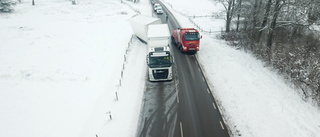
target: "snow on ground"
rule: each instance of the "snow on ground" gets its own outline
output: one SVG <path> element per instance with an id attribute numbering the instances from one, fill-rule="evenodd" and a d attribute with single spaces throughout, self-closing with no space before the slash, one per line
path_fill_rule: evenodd
<path id="1" fill-rule="evenodd" d="M 127 20 L 136 14 L 130 7 L 117 0 L 82 0 L 76 5 L 71 5 L 71 1 L 61 0 L 42 0 L 36 1 L 36 6 L 31 6 L 30 2 L 23 1 L 15 7 L 16 11 L 10 14 L 0 14 L 0 34 L 1 38 L 0 53 L 0 122 L 0 136 L 21 137 L 64 137 L 93 136 L 106 133 L 112 136 L 132 136 L 136 131 L 144 86 L 145 72 L 145 45 L 139 45 L 130 46 L 126 54 L 127 47 L 133 33 Z M 118 86 L 124 65 L 124 71 L 122 85 Z M 119 101 L 115 101 L 115 92 L 118 92 Z M 111 112 L 113 120 L 109 121 L 109 111 Z M 123 56 L 127 55 L 125 62 Z"/>
<path id="2" fill-rule="evenodd" d="M 0 53 L 0 125 L 1 131 L 0 136 L 21 137 L 93 137 L 97 135 L 101 137 L 110 136 L 124 137 L 135 136 L 136 132 L 143 93 L 146 74 L 146 66 L 145 62 L 146 46 L 135 39 L 131 39 L 132 31 L 127 20 L 137 13 L 132 9 L 138 10 L 145 15 L 151 15 L 151 8 L 148 0 L 143 0 L 138 4 L 117 0 L 80 0 L 77 5 L 71 5 L 71 1 L 59 0 L 42 0 L 36 1 L 36 6 L 31 6 L 30 2 L 23 1 L 15 7 L 16 11 L 11 14 L 0 14 L 0 34 L 1 38 Z M 202 34 L 201 49 L 197 56 L 204 70 L 214 95 L 218 101 L 226 122 L 231 129 L 232 133 L 247 137 L 298 137 L 302 136 L 315 137 L 320 137 L 320 111 L 315 107 L 303 101 L 298 93 L 280 77 L 274 72 L 264 67 L 262 63 L 246 53 L 228 46 L 224 41 L 216 39 L 215 35 Z M 183 27 L 193 26 L 185 16 L 208 15 L 221 11 L 221 4 L 206 0 L 164 0 L 171 10 L 175 10 L 177 18 Z M 216 19 L 201 19 L 195 18 L 194 21 L 205 28 L 220 31 L 223 26 L 223 21 Z M 117 92 L 119 100 L 115 101 Z"/>
<path id="3" fill-rule="evenodd" d="M 228 46 L 225 41 L 216 39 L 216 35 L 209 35 L 203 34 L 203 38 L 201 41 L 201 51 L 196 54 L 199 60 L 215 96 L 218 101 L 226 122 L 231 130 L 234 136 L 257 137 L 299 137 L 303 136 L 314 137 L 320 137 L 320 113 L 319 109 L 306 102 L 303 101 L 299 91 L 296 90 L 274 71 L 264 67 L 263 63 L 243 51 Z M 213 10 L 209 9 L 221 9 L 221 4 L 215 2 L 213 6 L 208 4 L 209 0 L 200 0 L 196 2 L 190 0 L 190 5 L 183 6 L 184 0 L 164 0 L 165 2 L 175 14 L 178 18 L 181 25 L 185 27 L 189 27 L 193 25 L 188 20 L 187 15 L 193 20 L 199 20 L 198 18 L 193 19 L 192 15 L 211 15 Z M 219 31 L 223 25 L 221 19 L 215 18 L 210 20 L 203 20 L 198 24 L 206 30 L 211 29 L 215 31 Z M 191 8 L 187 6 L 196 5 L 202 8 Z M 183 16 L 177 13 L 187 13 Z M 217 13 L 222 11 L 216 10 Z"/>

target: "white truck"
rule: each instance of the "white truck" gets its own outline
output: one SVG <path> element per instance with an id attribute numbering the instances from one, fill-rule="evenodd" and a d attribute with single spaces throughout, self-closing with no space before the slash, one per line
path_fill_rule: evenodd
<path id="1" fill-rule="evenodd" d="M 173 59 L 172 55 L 171 54 L 169 45 L 171 36 L 170 33 L 169 29 L 167 24 L 155 24 L 153 25 L 149 25 L 148 30 L 147 37 L 148 35 L 148 44 L 149 52 L 147 56 L 147 60 L 149 79 L 151 81 L 168 81 L 173 79 L 172 71 Z"/>
<path id="2" fill-rule="evenodd" d="M 148 42 L 148 39 L 147 34 L 149 25 L 156 24 L 161 24 L 161 22 L 160 18 L 156 18 L 142 15 L 137 15 L 129 20 L 131 27 L 137 37 L 141 40 L 146 43 Z"/>
<path id="3" fill-rule="evenodd" d="M 148 73 L 150 82 L 151 81 L 169 81 L 173 79 L 172 71 L 173 59 L 172 55 L 170 53 L 170 48 L 166 46 L 164 47 L 153 47 L 149 48 L 149 52 L 147 56 Z"/>
<path id="4" fill-rule="evenodd" d="M 149 17 L 140 15 L 137 16 L 132 18 L 130 21 L 131 26 L 136 36 L 142 40 L 146 43 L 147 43 L 149 51 L 148 52 L 146 61 L 147 60 L 149 80 L 152 81 L 169 81 L 173 79 L 172 68 L 173 62 L 173 58 L 171 54 L 169 45 L 171 36 L 170 33 L 169 28 L 167 24 L 161 24 L 161 20 L 158 18 Z"/>

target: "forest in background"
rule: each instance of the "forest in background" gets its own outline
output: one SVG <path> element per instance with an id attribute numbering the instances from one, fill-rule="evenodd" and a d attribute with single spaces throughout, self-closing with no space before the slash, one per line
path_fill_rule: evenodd
<path id="1" fill-rule="evenodd" d="M 302 90 L 305 100 L 311 100 L 320 107 L 320 42 L 319 38 L 320 24 L 320 0 L 215 0 L 225 5 L 225 13 L 226 27 L 225 32 L 222 38 L 228 41 L 233 41 L 238 47 L 250 52 L 260 59 L 267 63 L 265 64 L 274 68 L 287 79 L 294 83 L 294 86 Z"/>

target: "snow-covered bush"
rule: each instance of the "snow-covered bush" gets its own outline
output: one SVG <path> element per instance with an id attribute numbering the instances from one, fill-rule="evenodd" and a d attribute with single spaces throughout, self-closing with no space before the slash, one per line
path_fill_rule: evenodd
<path id="1" fill-rule="evenodd" d="M 13 11 L 13 7 L 12 6 L 16 4 L 16 1 L 10 0 L 0 0 L 0 12 L 9 12 Z"/>

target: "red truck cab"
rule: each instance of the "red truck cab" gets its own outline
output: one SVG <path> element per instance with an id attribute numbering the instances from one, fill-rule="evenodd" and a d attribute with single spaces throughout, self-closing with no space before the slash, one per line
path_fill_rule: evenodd
<path id="1" fill-rule="evenodd" d="M 172 36 L 172 40 L 173 44 L 177 46 L 180 51 L 193 54 L 198 53 L 196 52 L 200 50 L 199 49 L 200 40 L 202 37 L 199 32 L 199 31 L 193 28 L 179 28 L 175 30 L 174 29 Z"/>

